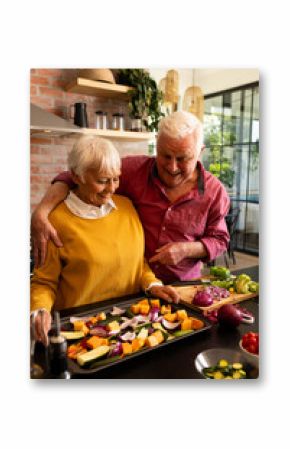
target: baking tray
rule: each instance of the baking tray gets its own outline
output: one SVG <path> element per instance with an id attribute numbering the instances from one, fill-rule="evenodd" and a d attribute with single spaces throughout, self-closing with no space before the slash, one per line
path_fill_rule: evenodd
<path id="1" fill-rule="evenodd" d="M 92 368 L 82 368 L 74 359 L 67 358 L 68 365 L 68 369 L 72 375 L 90 376 L 103 370 L 111 369 L 110 367 L 124 363 L 131 359 L 148 353 L 152 351 L 160 350 L 164 347 L 177 342 L 186 338 L 194 338 L 195 335 L 207 331 L 212 327 L 212 323 L 205 317 L 198 313 L 193 311 L 185 305 L 171 303 L 172 311 L 183 309 L 186 309 L 188 316 L 202 320 L 204 323 L 204 327 L 187 334 L 180 336 L 178 336 L 171 340 L 167 340 L 154 347 L 144 347 L 140 350 L 135 352 L 115 361 Z M 101 312 L 109 313 L 112 309 L 113 305 L 103 307 L 97 307 L 88 311 L 79 314 L 77 313 L 73 315 L 80 318 L 95 315 Z M 140 301 L 143 297 L 136 298 L 116 303 L 115 305 L 120 308 L 128 308 L 132 304 Z M 63 330 L 70 328 L 70 317 L 61 318 L 61 326 Z M 166 301 L 160 300 L 160 304 L 163 305 L 169 304 Z M 117 317 L 112 316 L 112 320 Z M 103 362 L 107 361 L 103 358 Z M 73 340 L 72 342 L 69 344 L 73 344 Z"/>

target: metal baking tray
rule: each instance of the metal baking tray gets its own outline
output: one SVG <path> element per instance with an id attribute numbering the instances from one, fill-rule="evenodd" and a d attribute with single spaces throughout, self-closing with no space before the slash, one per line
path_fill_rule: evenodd
<path id="1" fill-rule="evenodd" d="M 99 366 L 92 368 L 81 368 L 75 360 L 68 358 L 68 369 L 72 375 L 74 374 L 84 376 L 100 372 L 100 371 L 109 369 L 112 365 L 117 365 L 121 363 L 125 363 L 133 358 L 146 354 L 152 351 L 159 350 L 170 344 L 174 344 L 177 342 L 186 338 L 194 338 L 195 335 L 207 331 L 212 327 L 212 323 L 204 317 L 188 308 L 184 304 L 171 304 L 172 311 L 175 311 L 179 309 L 185 309 L 188 315 L 204 321 L 204 327 L 187 334 L 180 336 L 178 336 L 171 340 L 167 340 L 154 347 L 144 347 L 140 350 L 127 355 L 117 360 L 102 364 L 101 361 Z M 83 317 L 86 316 L 95 315 L 101 312 L 109 313 L 112 309 L 113 305 L 103 307 L 97 307 L 88 311 L 78 314 L 74 314 L 73 316 Z M 141 300 L 142 298 L 136 298 L 114 304 L 118 307 L 126 309 L 132 304 Z M 67 329 L 68 330 L 70 326 L 70 317 L 61 318 L 61 326 L 63 330 Z M 160 304 L 163 305 L 168 304 L 167 302 L 160 300 Z M 102 362 L 106 362 L 105 358 Z M 73 342 L 69 343 L 73 345 Z"/>

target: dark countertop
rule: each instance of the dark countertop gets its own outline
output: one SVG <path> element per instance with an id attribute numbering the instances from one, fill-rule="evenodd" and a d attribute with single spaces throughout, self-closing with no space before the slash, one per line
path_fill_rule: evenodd
<path id="1" fill-rule="evenodd" d="M 250 325 L 248 324 L 242 324 L 236 329 L 231 330 L 219 328 L 219 325 L 214 325 L 208 330 L 174 342 L 163 347 L 161 346 L 150 352 L 139 355 L 132 359 L 128 358 L 121 363 L 110 367 L 88 377 L 108 379 L 190 379 L 201 378 L 194 366 L 195 357 L 202 351 L 208 349 L 218 347 L 222 348 L 239 349 L 238 344 L 243 334 L 250 331 L 259 332 L 259 307 L 258 298 L 245 301 L 240 305 L 253 313 L 255 317 L 255 323 Z M 248 273 L 252 279 L 258 281 L 259 269 L 258 266 L 238 271 L 232 271 L 233 274 Z M 121 300 L 114 300 L 104 301 L 103 305 L 117 304 L 121 302 Z M 88 306 L 76 309 L 83 312 L 92 309 L 92 306 Z M 67 311 L 65 315 L 71 315 L 72 311 Z"/>

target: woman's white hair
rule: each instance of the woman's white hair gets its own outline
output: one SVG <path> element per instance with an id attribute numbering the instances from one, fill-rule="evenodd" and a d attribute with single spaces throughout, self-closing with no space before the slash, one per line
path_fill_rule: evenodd
<path id="1" fill-rule="evenodd" d="M 113 176 L 115 175 L 119 175 L 121 163 L 119 154 L 113 143 L 105 139 L 91 135 L 85 135 L 77 140 L 68 156 L 68 168 L 80 177 L 83 182 L 84 180 L 83 176 L 86 170 L 93 168 L 100 172 L 105 172 Z"/>
<path id="2" fill-rule="evenodd" d="M 203 126 L 200 120 L 196 116 L 191 113 L 184 111 L 177 111 L 168 116 L 164 117 L 159 124 L 158 137 L 164 135 L 170 138 L 178 140 L 184 139 L 186 137 L 190 134 L 194 134 L 196 138 L 196 143 L 198 148 L 200 149 L 203 143 Z"/>

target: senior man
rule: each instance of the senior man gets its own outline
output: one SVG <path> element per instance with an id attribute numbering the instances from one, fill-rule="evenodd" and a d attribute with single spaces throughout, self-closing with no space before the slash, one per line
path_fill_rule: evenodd
<path id="1" fill-rule="evenodd" d="M 157 139 L 157 157 L 139 156 L 129 156 L 122 159 L 121 181 L 118 193 L 129 197 L 138 211 L 145 233 L 145 255 L 157 277 L 165 283 L 169 283 L 180 280 L 189 280 L 200 276 L 202 263 L 215 259 L 227 249 L 229 238 L 225 219 L 230 203 L 228 195 L 224 187 L 217 178 L 205 170 L 199 159 L 203 145 L 203 131 L 201 122 L 192 114 L 184 111 L 178 111 L 162 119 L 160 123 Z M 33 214 L 32 221 L 34 256 L 36 264 L 44 262 L 47 242 L 50 237 L 58 247 L 62 245 L 55 230 L 50 223 L 48 216 L 55 206 L 66 197 L 69 189 L 74 187 L 69 172 L 64 172 L 58 176 Z"/>

